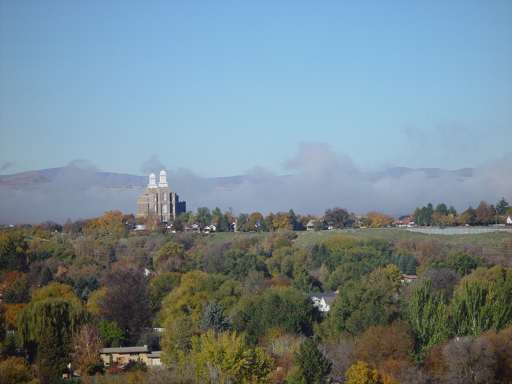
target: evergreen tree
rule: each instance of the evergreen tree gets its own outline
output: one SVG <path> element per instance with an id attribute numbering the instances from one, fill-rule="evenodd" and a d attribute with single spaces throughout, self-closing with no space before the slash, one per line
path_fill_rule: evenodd
<path id="1" fill-rule="evenodd" d="M 411 255 L 409 255 L 407 259 L 407 263 L 405 264 L 405 268 L 404 273 L 408 275 L 415 275 L 416 273 L 416 269 L 417 263 L 415 258 Z"/>
<path id="2" fill-rule="evenodd" d="M 313 288 L 310 275 L 307 271 L 303 270 L 303 271 L 298 272 L 294 278 L 292 283 L 292 287 L 297 290 L 303 292 L 311 292 Z"/>
<path id="3" fill-rule="evenodd" d="M 44 271 L 42 275 L 41 282 L 41 286 L 43 286 L 47 285 L 51 282 L 53 278 L 53 274 L 50 268 L 48 266 Z"/>
<path id="4" fill-rule="evenodd" d="M 200 332 L 206 332 L 209 330 L 214 330 L 216 334 L 219 332 L 225 331 L 229 329 L 230 324 L 228 320 L 224 318 L 223 311 L 224 313 L 224 309 L 216 300 L 212 300 L 207 306 L 203 315 L 201 319 L 200 326 Z"/>
<path id="5" fill-rule="evenodd" d="M 321 383 L 325 382 L 325 377 L 330 373 L 332 364 L 324 356 L 317 346 L 313 339 L 309 338 L 301 343 L 299 351 L 295 353 L 295 362 L 299 367 L 300 374 L 304 379 L 306 383 Z"/>
<path id="6" fill-rule="evenodd" d="M 509 206 L 508 202 L 504 199 L 506 198 L 502 198 L 496 205 L 496 213 L 499 215 L 505 215 L 506 212 Z"/>
<path id="7" fill-rule="evenodd" d="M 37 365 L 41 372 L 43 372 L 51 378 L 59 377 L 67 370 L 67 366 L 71 361 L 70 355 L 71 351 L 71 335 L 66 328 L 58 328 L 50 326 L 42 330 L 38 348 Z"/>
<path id="8" fill-rule="evenodd" d="M 115 251 L 115 247 L 111 244 L 107 244 L 105 248 L 105 252 L 108 258 L 107 263 L 107 268 L 110 268 L 111 264 L 117 261 L 116 253 Z"/>

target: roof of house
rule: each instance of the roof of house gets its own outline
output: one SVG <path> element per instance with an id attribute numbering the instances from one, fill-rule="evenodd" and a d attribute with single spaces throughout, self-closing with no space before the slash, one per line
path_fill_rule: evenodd
<path id="1" fill-rule="evenodd" d="M 150 358 L 160 358 L 161 356 L 161 351 L 154 351 L 150 353 L 145 357 Z"/>
<path id="2" fill-rule="evenodd" d="M 148 347 L 143 346 L 141 347 L 128 347 L 108 348 L 104 348 L 100 350 L 100 353 L 104 354 L 121 353 L 140 353 L 149 352 L 147 348 Z"/>

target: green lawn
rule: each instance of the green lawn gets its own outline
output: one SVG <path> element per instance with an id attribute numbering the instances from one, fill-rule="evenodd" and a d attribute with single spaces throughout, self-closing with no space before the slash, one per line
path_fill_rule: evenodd
<path id="1" fill-rule="evenodd" d="M 512 236 L 512 232 L 495 232 L 479 234 L 443 235 L 426 234 L 407 231 L 406 229 L 378 228 L 374 229 L 340 230 L 326 231 L 318 231 L 320 232 L 310 231 L 298 232 L 298 237 L 293 243 L 299 247 L 310 248 L 316 243 L 335 235 L 344 236 L 350 236 L 364 240 L 373 237 L 385 238 L 390 239 L 396 238 L 403 239 L 414 239 L 421 240 L 427 238 L 433 238 L 438 240 L 449 246 L 474 243 L 482 246 L 484 249 L 501 252 L 507 249 L 506 243 Z"/>

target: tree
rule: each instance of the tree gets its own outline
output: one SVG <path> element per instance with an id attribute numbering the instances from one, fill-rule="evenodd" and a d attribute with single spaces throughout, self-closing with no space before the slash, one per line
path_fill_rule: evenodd
<path id="1" fill-rule="evenodd" d="M 213 300 L 207 306 L 201 320 L 199 328 L 201 332 L 206 332 L 212 329 L 217 335 L 219 332 L 228 331 L 230 324 L 228 320 L 224 318 L 224 308 L 218 304 L 217 300 Z"/>
<path id="2" fill-rule="evenodd" d="M 25 241 L 22 233 L 17 231 L 10 233 L 4 233 L 0 235 L 0 271 L 5 272 L 11 272 L 16 270 L 21 271 L 26 271 L 27 265 L 28 243 Z"/>
<path id="3" fill-rule="evenodd" d="M 100 351 L 102 347 L 102 344 L 98 327 L 90 324 L 83 324 L 73 338 L 74 354 L 73 365 L 80 374 L 82 376 L 90 376 L 100 371 L 103 366 L 103 363 L 100 357 Z"/>
<path id="4" fill-rule="evenodd" d="M 403 322 L 397 322 L 385 327 L 369 327 L 364 333 L 358 343 L 356 349 L 356 358 L 370 364 L 373 368 L 377 368 L 384 362 L 391 359 L 398 361 L 409 360 L 413 351 L 414 343 L 411 330 L 407 323 Z"/>
<path id="5" fill-rule="evenodd" d="M 451 306 L 456 334 L 460 336 L 470 335 L 476 337 L 481 335 L 485 330 L 490 329 L 497 331 L 509 325 L 512 320 L 512 308 L 510 305 L 512 298 L 512 292 L 508 289 L 498 289 L 495 283 L 480 279 L 468 279 L 466 276 L 455 290 Z"/>
<path id="6" fill-rule="evenodd" d="M 79 325 L 86 323 L 91 321 L 91 314 L 79 303 L 68 299 L 52 298 L 48 298 L 43 300 L 33 301 L 25 308 L 18 313 L 18 330 L 21 344 L 24 345 L 32 340 L 39 343 L 44 331 L 49 328 L 53 328 L 58 332 L 63 329 L 67 330 L 71 333 L 76 331 Z"/>
<path id="7" fill-rule="evenodd" d="M 239 336 L 236 332 L 230 333 L 220 333 L 216 338 L 214 331 L 212 330 L 192 340 L 193 345 L 192 356 L 196 372 L 200 377 L 211 382 L 219 382 L 226 383 L 230 382 L 239 383 L 267 383 L 269 380 L 269 375 L 274 367 L 274 361 L 266 352 L 263 348 L 259 347 L 252 349 L 246 347 L 244 334 Z"/>
<path id="8" fill-rule="evenodd" d="M 37 384 L 40 382 L 30 373 L 30 369 L 27 362 L 24 358 L 13 357 L 9 357 L 0 363 L 0 383 L 33 384 Z"/>
<path id="9" fill-rule="evenodd" d="M 236 222 L 236 230 L 239 232 L 243 232 L 245 229 L 245 224 L 247 223 L 248 219 L 248 215 L 244 213 L 241 213 L 238 218 Z"/>
<path id="10" fill-rule="evenodd" d="M 339 207 L 337 207 L 330 209 L 330 208 L 326 210 L 324 216 L 324 220 L 329 223 L 332 222 L 335 228 L 343 228 L 344 226 L 345 221 L 347 221 L 349 217 L 349 215 L 346 209 L 343 209 Z"/>
<path id="11" fill-rule="evenodd" d="M 99 330 L 101 338 L 107 347 L 115 346 L 120 347 L 126 339 L 125 338 L 124 331 L 120 328 L 118 324 L 114 322 L 109 322 L 105 320 L 101 320 L 99 323 Z"/>
<path id="12" fill-rule="evenodd" d="M 440 214 L 444 216 L 446 216 L 448 214 L 448 210 L 447 206 L 443 203 L 439 203 L 441 204 L 438 204 L 435 210 L 435 212 Z"/>
<path id="13" fill-rule="evenodd" d="M 50 327 L 43 328 L 40 335 L 37 353 L 37 365 L 42 375 L 51 378 L 58 377 L 68 370 L 68 365 L 71 361 L 70 354 L 72 350 L 71 345 L 71 335 L 67 328 Z"/>
<path id="14" fill-rule="evenodd" d="M 504 197 L 502 197 L 502 198 L 496 205 L 496 213 L 499 215 L 505 215 L 506 212 L 509 207 L 509 205 L 507 201 L 506 201 Z"/>
<path id="15" fill-rule="evenodd" d="M 353 365 L 348 369 L 346 373 L 347 379 L 344 384 L 380 384 L 380 382 L 377 370 L 373 370 L 369 367 L 367 363 L 360 361 Z"/>
<path id="16" fill-rule="evenodd" d="M 409 317 L 416 336 L 415 352 L 417 361 L 421 361 L 427 353 L 429 349 L 451 337 L 452 331 L 448 322 L 448 309 L 444 302 L 444 292 L 439 293 L 430 293 L 430 279 L 427 278 L 411 289 L 409 304 Z"/>
<path id="17" fill-rule="evenodd" d="M 495 220 L 494 209 L 484 201 L 481 201 L 479 205 L 475 210 L 474 212 L 475 216 L 475 223 L 481 225 L 487 225 L 494 222 Z"/>
<path id="18" fill-rule="evenodd" d="M 310 338 L 308 338 L 301 343 L 299 351 L 295 353 L 295 363 L 298 365 L 300 374 L 307 383 L 321 383 L 325 381 L 325 377 L 330 373 L 332 364 L 324 357 L 322 353 L 318 348 L 314 340 Z"/>
<path id="19" fill-rule="evenodd" d="M 43 286 L 47 285 L 51 282 L 53 278 L 53 274 L 50 268 L 48 266 L 44 271 L 41 280 L 41 286 Z"/>
<path id="20" fill-rule="evenodd" d="M 231 225 L 228 217 L 225 213 L 222 217 L 220 225 L 220 231 L 223 232 L 229 232 L 231 229 Z"/>
<path id="21" fill-rule="evenodd" d="M 482 337 L 477 339 L 470 337 L 459 338 L 455 339 L 444 347 L 443 352 L 446 361 L 450 369 L 447 379 L 450 383 L 459 384 L 464 384 L 469 383 L 473 384 L 493 382 L 495 360 L 493 348 L 489 341 Z"/>
<path id="22" fill-rule="evenodd" d="M 313 223 L 313 229 L 316 231 L 321 231 L 326 229 L 326 225 L 324 221 L 322 220 L 315 220 Z"/>
<path id="23" fill-rule="evenodd" d="M 212 219 L 212 215 L 207 207 L 198 207 L 196 211 L 196 217 L 197 221 L 200 225 L 203 228 L 211 223 Z"/>
<path id="24" fill-rule="evenodd" d="M 114 321 L 131 336 L 134 341 L 138 340 L 138 336 L 142 329 L 149 325 L 150 312 L 149 307 L 149 287 L 144 272 L 141 268 L 131 265 L 115 265 L 107 275 L 104 282 L 107 291 L 105 295 L 98 304 L 103 317 L 110 322 Z"/>

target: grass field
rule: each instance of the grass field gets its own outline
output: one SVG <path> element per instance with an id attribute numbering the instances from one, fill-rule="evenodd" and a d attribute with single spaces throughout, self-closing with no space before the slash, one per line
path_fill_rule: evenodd
<path id="1" fill-rule="evenodd" d="M 296 246 L 309 249 L 315 244 L 334 235 L 354 237 L 363 240 L 374 237 L 390 239 L 413 239 L 420 240 L 428 238 L 433 238 L 449 246 L 453 246 L 463 244 L 477 244 L 490 251 L 499 252 L 507 251 L 507 242 L 512 236 L 512 232 L 495 232 L 479 234 L 443 235 L 426 234 L 410 232 L 405 229 L 393 228 L 377 228 L 375 229 L 341 230 L 323 231 L 301 231 L 297 232 L 298 237 L 293 242 Z M 261 241 L 265 236 L 265 233 L 234 233 L 225 233 L 211 234 L 207 236 L 207 242 L 211 244 L 217 244 L 229 241 L 234 241 L 238 238 L 256 238 Z"/>

